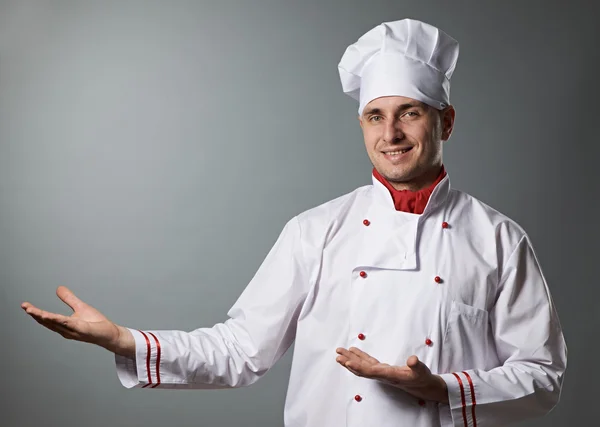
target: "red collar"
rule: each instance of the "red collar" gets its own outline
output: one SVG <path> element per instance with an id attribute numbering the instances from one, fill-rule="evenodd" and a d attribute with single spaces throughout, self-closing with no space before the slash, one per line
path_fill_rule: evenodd
<path id="1" fill-rule="evenodd" d="M 417 191 L 403 190 L 397 190 L 373 167 L 373 174 L 378 181 L 379 181 L 390 191 L 396 210 L 406 212 L 418 214 L 422 214 L 433 191 L 439 182 L 447 175 L 443 164 L 441 171 L 435 182 L 428 187 Z"/>

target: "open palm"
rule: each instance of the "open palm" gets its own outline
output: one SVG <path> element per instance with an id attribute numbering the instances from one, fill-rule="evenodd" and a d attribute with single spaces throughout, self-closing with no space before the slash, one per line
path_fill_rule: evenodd
<path id="1" fill-rule="evenodd" d="M 355 375 L 380 381 L 400 388 L 418 398 L 443 402 L 447 402 L 447 390 L 444 381 L 438 376 L 432 374 L 429 368 L 414 355 L 409 357 L 405 366 L 396 366 L 381 362 L 367 353 L 355 347 L 348 348 L 336 348 L 336 361 Z"/>
<path id="2" fill-rule="evenodd" d="M 57 296 L 75 312 L 71 316 L 67 316 L 46 311 L 40 309 L 25 301 L 21 306 L 25 312 L 35 319 L 38 323 L 68 339 L 96 344 L 109 349 L 112 345 L 118 341 L 120 332 L 118 327 L 104 316 L 104 315 L 93 307 L 85 303 L 78 298 L 66 287 L 60 285 L 56 292 Z"/>

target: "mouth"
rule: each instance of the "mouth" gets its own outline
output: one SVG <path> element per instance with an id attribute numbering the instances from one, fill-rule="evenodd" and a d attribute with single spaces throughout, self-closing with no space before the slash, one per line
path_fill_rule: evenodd
<path id="1" fill-rule="evenodd" d="M 406 155 L 406 153 L 410 152 L 413 148 L 412 146 L 408 147 L 405 147 L 405 148 L 392 151 L 384 151 L 382 152 L 386 158 L 392 160 L 396 160 L 400 159 Z"/>

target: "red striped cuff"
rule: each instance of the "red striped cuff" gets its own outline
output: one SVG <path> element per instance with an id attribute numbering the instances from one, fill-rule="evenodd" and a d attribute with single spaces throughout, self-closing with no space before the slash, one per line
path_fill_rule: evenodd
<path id="1" fill-rule="evenodd" d="M 469 384 L 470 393 L 471 395 L 471 410 L 473 423 L 473 427 L 477 427 L 477 423 L 475 411 L 476 404 L 476 400 L 474 386 L 470 375 L 465 371 L 461 373 L 466 377 Z"/>
<path id="2" fill-rule="evenodd" d="M 475 387 L 471 376 L 467 371 L 450 373 L 441 375 L 441 376 L 448 385 L 450 406 L 451 411 L 454 424 L 457 427 L 477 427 Z"/>
<path id="3" fill-rule="evenodd" d="M 145 369 L 138 372 L 138 377 L 140 381 L 145 381 L 146 383 L 142 388 L 150 387 L 155 388 L 160 385 L 160 372 L 161 350 L 160 342 L 156 335 L 150 332 L 146 333 L 140 330 L 138 330 L 144 338 L 146 346 L 144 352 L 138 352 L 137 357 L 141 354 L 145 353 L 144 365 Z M 137 366 L 141 366 L 139 362 Z"/>

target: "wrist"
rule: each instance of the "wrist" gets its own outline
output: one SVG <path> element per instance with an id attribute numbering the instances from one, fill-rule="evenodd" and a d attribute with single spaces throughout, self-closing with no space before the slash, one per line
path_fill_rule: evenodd
<path id="1" fill-rule="evenodd" d="M 115 325 L 117 330 L 117 333 L 114 341 L 110 345 L 106 346 L 107 350 L 119 355 L 126 357 L 130 359 L 135 359 L 135 340 L 132 334 L 129 329 L 119 325 Z"/>
<path id="2" fill-rule="evenodd" d="M 447 384 L 442 377 L 438 375 L 433 375 L 436 386 L 435 387 L 436 392 L 435 393 L 435 399 L 432 399 L 441 403 L 449 403 L 448 390 Z"/>

